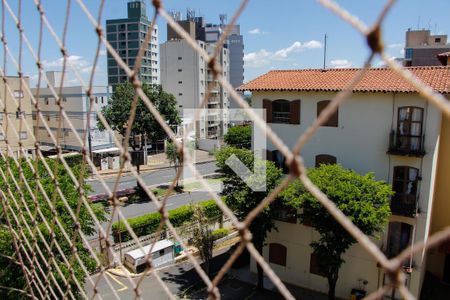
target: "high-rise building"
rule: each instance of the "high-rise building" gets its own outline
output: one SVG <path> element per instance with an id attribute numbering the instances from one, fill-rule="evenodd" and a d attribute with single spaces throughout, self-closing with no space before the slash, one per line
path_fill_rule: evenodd
<path id="1" fill-rule="evenodd" d="M 127 2 L 128 12 L 127 18 L 107 20 L 106 25 L 107 40 L 131 69 L 135 64 L 135 60 L 141 46 L 145 41 L 146 35 L 151 24 L 146 12 L 146 6 L 144 0 L 136 0 Z M 156 84 L 160 83 L 159 53 L 158 32 L 157 24 L 155 24 L 151 33 L 151 38 L 147 48 L 142 58 L 141 66 L 138 73 L 141 81 L 145 83 Z M 118 65 L 114 58 L 108 52 L 108 84 L 111 85 L 127 81 L 128 78 L 124 71 Z"/>
<path id="2" fill-rule="evenodd" d="M 173 17 L 177 20 L 178 24 L 186 30 L 190 36 L 198 40 L 208 43 L 215 43 L 219 40 L 227 25 L 226 22 L 227 17 L 223 14 L 220 15 L 220 24 L 205 23 L 204 18 L 195 16 L 195 12 L 191 9 L 187 9 L 186 19 L 182 21 L 181 13 L 177 12 L 172 13 Z M 242 85 L 244 80 L 244 63 L 243 59 L 244 55 L 244 46 L 243 37 L 240 33 L 240 25 L 233 25 L 224 45 L 229 51 L 230 74 L 229 79 L 232 86 L 236 88 Z M 167 34 L 167 40 L 178 39 L 180 38 L 176 32 L 168 25 Z"/>
<path id="3" fill-rule="evenodd" d="M 404 66 L 440 66 L 442 62 L 437 58 L 441 54 L 450 51 L 450 45 L 447 41 L 447 35 L 432 35 L 430 30 L 409 30 L 406 33 Z"/>
<path id="4" fill-rule="evenodd" d="M 207 90 L 209 84 L 213 84 L 207 103 L 207 109 L 196 124 L 196 138 L 201 140 L 206 139 L 216 139 L 222 136 L 227 131 L 228 123 L 228 115 L 227 113 L 229 104 L 227 92 L 221 87 L 217 80 L 213 80 L 213 75 L 208 65 L 208 61 L 191 47 L 186 40 L 180 39 L 173 39 L 161 44 L 161 83 L 164 90 L 172 94 L 176 97 L 179 111 L 182 116 L 184 121 L 192 120 L 193 114 L 186 115 L 186 112 L 199 108 L 206 94 Z M 229 56 L 228 49 L 223 48 L 218 58 L 218 62 L 222 67 L 222 76 L 228 79 L 229 73 Z M 214 51 L 216 44 L 206 43 L 197 39 L 197 43 L 211 55 Z"/>

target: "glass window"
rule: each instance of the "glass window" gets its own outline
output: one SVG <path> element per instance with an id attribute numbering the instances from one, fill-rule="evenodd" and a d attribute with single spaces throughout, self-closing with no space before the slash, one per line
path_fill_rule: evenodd
<path id="1" fill-rule="evenodd" d="M 423 108 L 415 107 L 400 107 L 398 110 L 398 122 L 397 133 L 398 145 L 400 149 L 409 150 L 420 150 L 422 145 L 422 134 L 423 112 Z"/>
<path id="2" fill-rule="evenodd" d="M 289 101 L 285 100 L 274 100 L 272 104 L 272 123 L 290 123 L 290 105 Z"/>
<path id="3" fill-rule="evenodd" d="M 21 131 L 19 134 L 20 140 L 24 140 L 27 139 L 27 132 L 25 131 Z"/>
<path id="4" fill-rule="evenodd" d="M 412 231 L 412 225 L 406 223 L 398 222 L 389 223 L 387 243 L 387 255 L 389 259 L 396 256 L 402 251 L 408 247 L 411 241 Z"/>

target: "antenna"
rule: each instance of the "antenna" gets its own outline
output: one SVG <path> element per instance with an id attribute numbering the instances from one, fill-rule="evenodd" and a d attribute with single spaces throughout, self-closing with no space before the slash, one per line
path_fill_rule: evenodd
<path id="1" fill-rule="evenodd" d="M 227 20 L 227 15 L 225 14 L 220 14 L 219 17 L 222 27 L 224 26 Z"/>
<path id="2" fill-rule="evenodd" d="M 327 35 L 325 32 L 324 39 L 324 51 L 323 64 L 323 68 L 325 71 L 326 67 L 326 62 L 327 46 Z"/>

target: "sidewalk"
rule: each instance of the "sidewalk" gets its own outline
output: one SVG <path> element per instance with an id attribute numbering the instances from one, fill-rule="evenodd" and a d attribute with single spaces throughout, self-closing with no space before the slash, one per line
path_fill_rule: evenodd
<path id="1" fill-rule="evenodd" d="M 173 167 L 167 159 L 165 153 L 161 153 L 157 154 L 148 156 L 148 161 L 147 165 L 140 166 L 140 172 L 143 173 L 155 170 Z M 194 160 L 196 164 L 203 163 L 211 162 L 215 161 L 215 156 L 211 155 L 206 151 L 200 150 L 195 150 Z M 107 176 L 116 175 L 118 172 L 117 168 L 113 170 L 109 169 L 107 170 L 98 170 L 98 172 L 102 177 Z M 127 174 L 131 171 L 128 169 L 124 169 L 123 174 Z"/>

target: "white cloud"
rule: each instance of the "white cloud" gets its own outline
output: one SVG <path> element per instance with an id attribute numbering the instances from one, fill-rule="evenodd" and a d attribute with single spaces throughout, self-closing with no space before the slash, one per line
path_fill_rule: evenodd
<path id="1" fill-rule="evenodd" d="M 256 29 L 249 30 L 248 33 L 250 34 L 257 35 L 261 35 L 269 33 L 264 31 L 263 31 L 258 28 L 254 28 Z"/>
<path id="2" fill-rule="evenodd" d="M 86 60 L 81 56 L 74 55 L 70 55 L 67 59 L 68 64 L 69 63 L 82 74 L 90 73 L 92 70 L 92 65 Z M 64 60 L 62 57 L 52 61 L 48 61 L 44 60 L 43 63 L 44 68 L 48 70 L 49 69 L 55 69 L 62 68 Z M 68 70 L 71 70 L 70 65 L 66 64 Z"/>
<path id="3" fill-rule="evenodd" d="M 247 67 L 252 67 L 256 68 L 264 66 L 269 64 L 270 62 L 278 60 L 284 60 L 288 59 L 291 54 L 300 52 L 306 49 L 313 49 L 322 48 L 322 45 L 319 41 L 313 40 L 302 43 L 296 40 L 290 47 L 280 49 L 274 52 L 272 52 L 262 49 L 256 52 L 252 52 L 244 55 L 244 62 Z"/>
<path id="4" fill-rule="evenodd" d="M 352 66 L 352 64 L 349 60 L 345 59 L 334 59 L 336 60 L 331 60 L 330 63 L 333 68 L 348 68 Z"/>
<path id="5" fill-rule="evenodd" d="M 387 48 L 400 48 L 404 46 L 404 44 L 402 43 L 391 43 L 393 44 L 389 44 L 388 43 Z"/>

